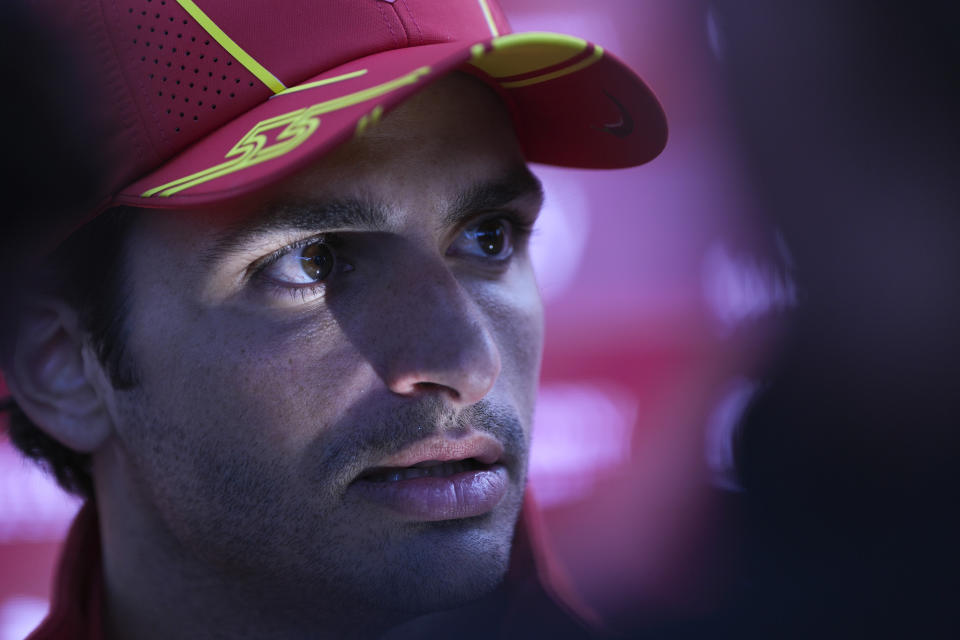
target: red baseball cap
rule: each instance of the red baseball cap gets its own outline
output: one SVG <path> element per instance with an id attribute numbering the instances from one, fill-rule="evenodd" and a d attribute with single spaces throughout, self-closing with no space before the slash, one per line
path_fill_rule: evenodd
<path id="1" fill-rule="evenodd" d="M 85 49 L 105 87 L 104 114 L 111 127 L 105 144 L 111 159 L 100 210 L 116 204 L 172 209 L 212 204 L 242 196 L 291 175 L 377 122 L 385 113 L 434 80 L 454 70 L 471 72 L 496 90 L 510 110 L 522 148 L 528 161 L 582 168 L 619 168 L 643 164 L 658 155 L 666 143 L 666 118 L 655 96 L 629 68 L 597 45 L 575 37 L 549 33 L 513 33 L 495 0 L 114 0 L 38 0 L 47 17 L 68 24 L 73 46 Z"/>

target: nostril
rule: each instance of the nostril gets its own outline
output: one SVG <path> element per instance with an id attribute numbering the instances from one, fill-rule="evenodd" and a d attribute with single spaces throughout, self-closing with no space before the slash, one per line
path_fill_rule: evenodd
<path id="1" fill-rule="evenodd" d="M 457 390 L 442 384 L 422 381 L 413 384 L 413 390 L 417 392 L 428 393 L 449 393 L 455 400 L 461 396 Z"/>

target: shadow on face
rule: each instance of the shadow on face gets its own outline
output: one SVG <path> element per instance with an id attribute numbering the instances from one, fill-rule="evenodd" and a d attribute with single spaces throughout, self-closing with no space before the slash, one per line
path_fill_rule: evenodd
<path id="1" fill-rule="evenodd" d="M 261 591 L 264 584 L 313 609 L 320 594 L 339 607 L 347 600 L 388 609 L 425 610 L 471 600 L 492 588 L 503 575 L 526 478 L 526 460 L 542 343 L 542 308 L 527 250 L 527 239 L 541 203 L 539 184 L 526 168 L 507 113 L 497 96 L 476 79 L 455 73 L 429 87 L 315 166 L 245 203 L 194 212 L 144 212 L 130 243 L 131 298 L 129 350 L 141 375 L 139 388 L 117 394 L 117 445 L 97 484 L 102 496 L 140 512 L 146 535 L 169 535 L 213 572 L 248 575 Z M 473 431 L 489 433 L 503 445 L 510 486 L 502 502 L 483 516 L 446 522 L 413 522 L 353 498 L 349 488 L 359 473 L 420 438 L 441 432 L 452 438 Z"/>

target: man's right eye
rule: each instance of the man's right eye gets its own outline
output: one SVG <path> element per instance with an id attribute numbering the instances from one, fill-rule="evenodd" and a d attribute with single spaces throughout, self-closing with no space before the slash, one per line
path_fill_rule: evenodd
<path id="1" fill-rule="evenodd" d="M 336 258 L 329 244 L 322 240 L 314 239 L 304 244 L 286 249 L 278 256 L 272 259 L 261 271 L 262 275 L 278 283 L 297 286 L 316 284 L 325 280 L 332 272 L 336 264 Z"/>

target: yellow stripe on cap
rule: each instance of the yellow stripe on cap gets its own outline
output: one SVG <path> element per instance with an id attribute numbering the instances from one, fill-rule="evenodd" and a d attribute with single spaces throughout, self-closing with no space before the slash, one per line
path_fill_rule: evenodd
<path id="1" fill-rule="evenodd" d="M 564 35 L 545 32 L 529 32 L 531 33 L 510 34 L 494 39 L 489 49 L 482 42 L 472 47 L 470 64 L 480 69 L 499 82 L 502 87 L 510 89 L 541 83 L 568 75 L 592 65 L 603 57 L 605 51 L 599 45 L 591 45 L 586 40 Z M 583 56 L 591 46 L 590 55 Z"/>
<path id="2" fill-rule="evenodd" d="M 369 71 L 366 69 L 362 69 L 356 71 L 325 79 L 295 86 L 285 90 L 270 98 L 272 99 L 278 96 L 328 85 L 355 78 L 365 75 Z"/>
<path id="3" fill-rule="evenodd" d="M 362 103 L 387 94 L 397 89 L 414 84 L 431 73 L 430 66 L 424 66 L 392 80 L 360 91 L 272 117 L 257 123 L 224 155 L 227 161 L 142 192 L 141 197 L 168 197 L 209 181 L 282 156 L 296 148 L 311 136 L 320 125 L 319 116 Z M 381 117 L 383 110 L 378 105 L 366 118 L 360 128 L 365 129 Z M 272 143 L 267 132 L 274 132 Z"/>
<path id="4" fill-rule="evenodd" d="M 489 29 L 494 37 L 499 37 L 500 34 L 497 28 L 488 4 L 486 0 L 478 0 L 482 10 Z"/>
<path id="5" fill-rule="evenodd" d="M 356 128 L 355 135 L 357 137 L 363 136 L 365 134 L 369 127 L 378 124 L 383 114 L 383 110 L 382 106 L 378 105 L 368 114 L 363 116 L 358 120 Z"/>
<path id="6" fill-rule="evenodd" d="M 599 45 L 594 45 L 594 49 L 590 56 L 571 66 L 528 79 L 501 83 L 502 87 L 509 89 L 533 85 L 563 77 L 585 68 L 593 64 L 602 58 L 604 51 Z"/>
<path id="7" fill-rule="evenodd" d="M 221 29 L 191 0 L 177 0 L 178 4 L 186 10 L 206 32 L 243 66 L 275 93 L 280 93 L 286 89 L 284 84 L 246 52 Z"/>

